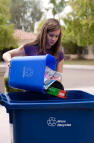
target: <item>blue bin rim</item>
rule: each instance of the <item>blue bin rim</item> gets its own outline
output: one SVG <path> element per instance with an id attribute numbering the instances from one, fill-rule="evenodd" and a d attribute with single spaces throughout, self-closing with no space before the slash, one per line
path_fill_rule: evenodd
<path id="1" fill-rule="evenodd" d="M 70 96 L 70 99 L 66 98 L 67 99 L 63 99 L 47 94 L 42 94 L 40 93 L 42 97 L 40 98 L 42 98 L 44 99 L 37 100 L 35 100 L 35 99 L 31 101 L 27 100 L 27 101 L 25 100 L 21 101 L 23 100 L 18 101 L 16 100 L 12 100 L 12 97 L 14 93 L 16 98 L 16 95 L 17 99 L 20 94 L 22 97 L 25 95 L 27 96 L 28 94 L 30 98 L 30 95 L 31 97 L 30 93 L 20 93 L 22 92 L 16 93 L 17 92 L 13 93 L 10 93 L 3 95 L 5 94 L 0 94 L 0 99 L 2 103 L 3 101 L 3 105 L 8 109 L 38 109 L 42 108 L 43 109 L 56 108 L 54 109 L 59 108 L 86 108 L 84 109 L 89 108 L 94 108 L 94 95 L 87 93 L 83 91 L 77 90 L 79 91 L 75 90 L 72 90 L 68 91 L 71 96 L 73 93 L 77 93 L 78 95 L 76 96 L 79 96 L 80 93 L 82 97 L 83 95 L 83 98 L 77 97 L 79 98 L 77 99 L 72 99 Z M 32 98 L 35 98 L 36 94 L 37 93 L 32 93 Z M 17 97 L 17 94 L 19 95 Z M 40 96 L 38 96 L 39 99 Z M 44 98 L 43 97 L 43 96 L 46 97 Z"/>

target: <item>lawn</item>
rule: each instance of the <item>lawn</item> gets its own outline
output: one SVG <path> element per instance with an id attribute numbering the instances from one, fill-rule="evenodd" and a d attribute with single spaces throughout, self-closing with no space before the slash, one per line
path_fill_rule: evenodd
<path id="1" fill-rule="evenodd" d="M 77 60 L 79 59 L 75 60 L 66 60 L 65 58 L 64 63 L 64 64 L 75 65 L 93 65 L 94 67 L 94 60 Z"/>

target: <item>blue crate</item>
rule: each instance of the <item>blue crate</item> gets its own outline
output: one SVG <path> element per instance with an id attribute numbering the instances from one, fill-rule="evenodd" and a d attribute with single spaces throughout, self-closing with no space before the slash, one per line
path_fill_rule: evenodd
<path id="1" fill-rule="evenodd" d="M 44 86 L 43 88 L 44 84 L 44 80 L 45 68 L 47 66 L 54 70 L 56 70 L 56 61 L 55 57 L 49 54 L 45 55 L 39 56 L 31 56 L 13 57 L 10 63 L 9 76 L 8 81 L 8 85 L 11 87 L 27 90 L 36 91 L 41 91 L 42 93 Z"/>
<path id="2" fill-rule="evenodd" d="M 32 92 L 9 93 L 5 95 L 1 94 L 1 95 L 0 99 L 2 103 L 6 108 L 8 113 L 9 113 L 10 123 L 13 127 L 13 133 L 12 131 L 14 143 L 66 143 L 94 143 L 94 132 L 93 134 L 94 128 L 94 95 L 81 91 L 72 90 L 68 90 L 68 95 L 66 99 L 62 99 L 45 93 L 43 94 L 39 92 L 37 93 Z"/>

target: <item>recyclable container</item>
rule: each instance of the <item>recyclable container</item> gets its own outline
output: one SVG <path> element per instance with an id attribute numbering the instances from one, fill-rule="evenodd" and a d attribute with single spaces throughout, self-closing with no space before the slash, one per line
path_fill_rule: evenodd
<path id="1" fill-rule="evenodd" d="M 33 93 L 27 92 L 13 93 L 9 93 L 5 95 L 4 94 L 0 94 L 0 100 L 3 106 L 5 106 L 7 111 L 9 114 L 9 123 L 11 124 L 12 130 L 12 143 L 94 143 L 94 95 L 87 93 L 83 91 L 75 90 L 70 90 L 69 89 L 68 94 L 66 99 L 62 99 L 57 97 L 46 94 L 31 92 Z"/>
<path id="2" fill-rule="evenodd" d="M 44 88 L 44 81 L 45 67 L 47 66 L 54 70 L 56 70 L 56 61 L 55 57 L 49 54 L 45 55 L 37 56 L 22 56 L 14 57 L 11 59 L 9 72 L 8 85 L 11 87 L 32 91 L 40 91 L 42 92 Z"/>

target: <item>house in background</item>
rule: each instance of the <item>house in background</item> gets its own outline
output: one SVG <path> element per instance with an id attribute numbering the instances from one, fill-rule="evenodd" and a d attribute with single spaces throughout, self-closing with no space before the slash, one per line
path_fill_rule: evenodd
<path id="1" fill-rule="evenodd" d="M 17 39 L 18 43 L 19 46 L 24 44 L 30 42 L 35 39 L 36 34 L 31 32 L 26 32 L 20 29 L 16 29 L 14 33 L 14 37 Z"/>
<path id="2" fill-rule="evenodd" d="M 92 45 L 88 46 L 88 47 L 84 49 L 82 54 L 85 59 L 94 59 L 94 46 Z"/>

